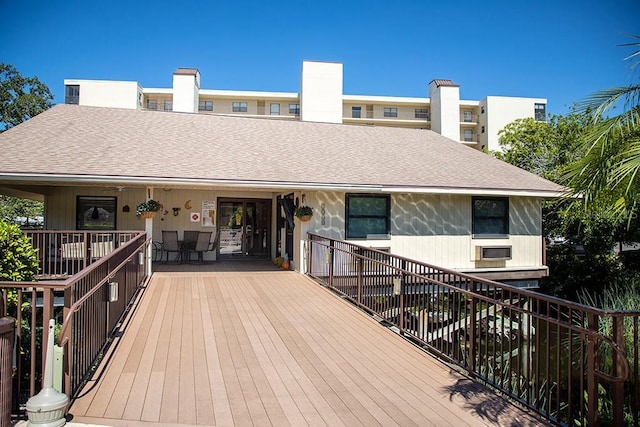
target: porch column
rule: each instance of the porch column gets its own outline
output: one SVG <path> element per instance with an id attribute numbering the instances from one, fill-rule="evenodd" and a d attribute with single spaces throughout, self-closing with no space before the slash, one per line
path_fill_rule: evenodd
<path id="1" fill-rule="evenodd" d="M 152 273 L 152 245 L 148 245 L 146 252 L 147 275 L 150 276 Z M 153 241 L 153 218 L 145 218 L 145 230 L 147 237 Z M 147 193 L 147 200 L 153 199 L 153 193 L 154 187 L 147 187 L 146 191 Z"/>

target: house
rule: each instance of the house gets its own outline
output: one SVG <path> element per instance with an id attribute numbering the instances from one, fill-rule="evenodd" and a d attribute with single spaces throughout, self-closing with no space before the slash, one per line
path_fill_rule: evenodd
<path id="1" fill-rule="evenodd" d="M 304 240 L 308 232 L 344 239 L 428 263 L 523 286 L 536 287 L 538 279 L 549 272 L 544 264 L 541 213 L 542 200 L 559 196 L 564 188 L 433 132 L 420 129 L 267 119 L 251 117 L 70 105 L 58 105 L 0 135 L 0 193 L 43 199 L 45 203 L 45 229 L 98 229 L 145 230 L 155 240 L 161 240 L 161 230 L 191 231 L 220 231 L 218 250 L 205 255 L 211 260 L 270 258 L 287 253 L 296 269 L 304 271 Z M 136 217 L 136 204 L 151 197 L 164 205 L 160 215 L 147 220 Z M 294 205 L 311 205 L 314 213 L 310 222 L 301 222 L 292 215 Z"/>
<path id="2" fill-rule="evenodd" d="M 474 148 L 499 151 L 498 132 L 515 119 L 530 117 L 540 121 L 546 121 L 546 99 L 496 96 L 488 96 L 480 100 L 460 100 L 460 86 L 450 80 L 434 79 L 428 85 L 428 97 L 367 96 L 343 94 L 343 63 L 303 61 L 299 93 L 201 89 L 199 71 L 194 68 L 179 68 L 173 75 L 172 88 L 144 88 L 138 82 L 65 79 L 65 103 L 92 106 L 213 114 L 224 114 L 267 118 L 277 120 L 289 120 L 430 129 L 444 136 Z"/>

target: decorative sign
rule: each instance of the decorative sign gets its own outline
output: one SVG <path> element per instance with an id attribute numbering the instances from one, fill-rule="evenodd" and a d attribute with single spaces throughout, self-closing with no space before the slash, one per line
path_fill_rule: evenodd
<path id="1" fill-rule="evenodd" d="M 216 219 L 216 201 L 208 201 L 206 200 L 202 202 L 202 222 L 201 227 L 215 227 Z"/>
<path id="2" fill-rule="evenodd" d="M 198 212 L 191 212 L 190 214 L 190 218 L 191 222 L 199 222 L 200 220 L 200 213 Z"/>

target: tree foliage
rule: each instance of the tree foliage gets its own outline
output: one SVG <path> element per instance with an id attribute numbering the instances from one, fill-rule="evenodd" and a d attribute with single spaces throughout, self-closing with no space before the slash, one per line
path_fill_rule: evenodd
<path id="1" fill-rule="evenodd" d="M 53 95 L 46 84 L 42 83 L 36 76 L 30 77 L 26 77 L 21 75 L 16 68 L 9 64 L 0 63 L 0 132 L 1 132 L 25 121 L 46 110 L 52 106 Z"/>
<path id="2" fill-rule="evenodd" d="M 595 93 L 578 104 L 578 111 L 589 115 L 589 128 L 581 137 L 581 149 L 584 155 L 567 170 L 565 177 L 568 183 L 582 198 L 585 208 L 589 209 L 604 204 L 608 205 L 614 213 L 625 216 L 630 222 L 637 212 L 640 192 L 640 82 L 635 82 L 627 86 L 608 89 Z M 640 58 L 640 41 L 623 45 L 639 48 L 626 59 Z M 640 36 L 630 36 L 639 40 Z M 640 61 L 632 66 L 639 65 Z"/>
<path id="3" fill-rule="evenodd" d="M 0 220 L 0 281 L 28 281 L 33 279 L 38 270 L 38 261 L 36 251 L 33 247 L 28 237 L 22 233 L 18 226 L 10 224 Z"/>
<path id="4" fill-rule="evenodd" d="M 8 222 L 14 222 L 17 218 L 22 217 L 29 219 L 30 217 L 32 219 L 38 216 L 42 216 L 44 207 L 42 202 L 34 200 L 13 197 L 0 195 L 0 220 L 4 220 Z"/>

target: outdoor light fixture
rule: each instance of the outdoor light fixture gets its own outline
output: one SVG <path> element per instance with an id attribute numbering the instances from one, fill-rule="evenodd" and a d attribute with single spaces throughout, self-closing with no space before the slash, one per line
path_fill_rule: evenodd
<path id="1" fill-rule="evenodd" d="M 117 302 L 118 300 L 118 282 L 116 282 L 110 281 L 108 284 L 109 302 Z"/>
<path id="2" fill-rule="evenodd" d="M 143 252 L 139 252 L 138 255 L 138 264 L 140 265 L 144 265 L 144 254 Z"/>

